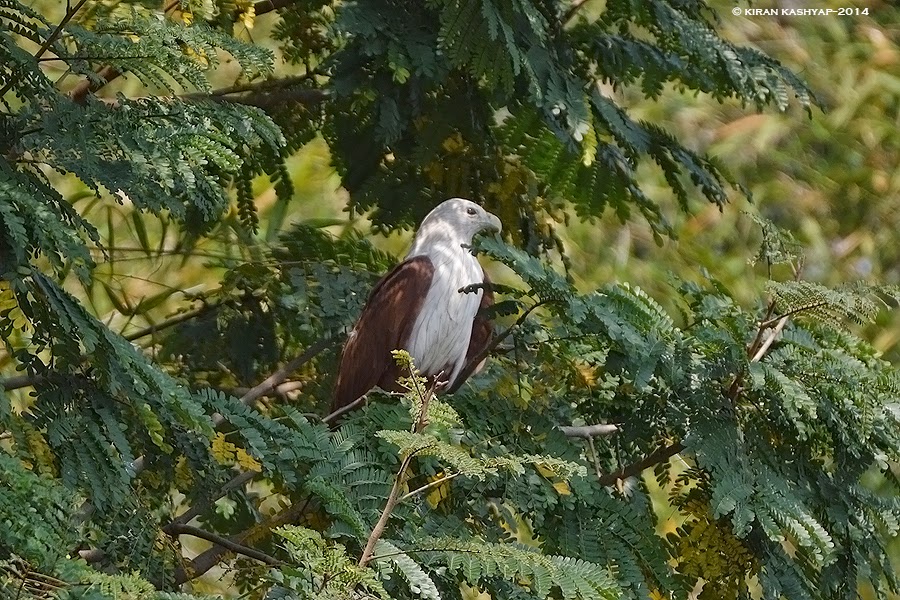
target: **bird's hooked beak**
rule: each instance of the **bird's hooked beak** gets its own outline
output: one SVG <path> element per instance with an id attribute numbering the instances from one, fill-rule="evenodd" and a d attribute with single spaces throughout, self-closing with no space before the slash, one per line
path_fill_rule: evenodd
<path id="1" fill-rule="evenodd" d="M 500 233 L 502 230 L 502 225 L 500 220 L 497 216 L 492 213 L 485 211 L 485 216 L 487 217 L 483 231 L 489 231 L 495 233 Z"/>

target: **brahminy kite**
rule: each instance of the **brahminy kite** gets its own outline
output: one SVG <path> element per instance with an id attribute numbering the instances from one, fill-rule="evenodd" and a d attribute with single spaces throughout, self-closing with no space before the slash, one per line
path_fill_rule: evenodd
<path id="1" fill-rule="evenodd" d="M 457 387 L 462 381 L 456 381 L 467 362 L 486 348 L 494 334 L 490 322 L 478 314 L 480 309 L 493 304 L 493 293 L 486 287 L 475 292 L 463 293 L 460 289 L 472 284 L 490 283 L 485 272 L 469 248 L 474 235 L 484 230 L 501 231 L 500 219 L 473 202 L 462 198 L 454 198 L 442 202 L 425 217 L 415 235 L 412 246 L 407 256 L 375 285 L 343 349 L 332 405 L 332 412 L 353 403 L 376 386 L 388 391 L 398 391 L 397 378 L 402 375 L 391 353 L 395 349 L 408 350 L 421 374 L 431 380 L 438 376 L 451 388 Z"/>

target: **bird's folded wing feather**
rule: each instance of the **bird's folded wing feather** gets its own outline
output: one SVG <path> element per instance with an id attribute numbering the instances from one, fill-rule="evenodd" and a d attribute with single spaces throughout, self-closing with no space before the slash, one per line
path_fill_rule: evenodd
<path id="1" fill-rule="evenodd" d="M 332 406 L 332 411 L 352 403 L 376 385 L 389 390 L 396 388 L 396 377 L 401 374 L 391 354 L 392 350 L 404 348 L 431 284 L 434 270 L 431 260 L 424 256 L 417 256 L 399 263 L 375 285 L 358 320 L 345 345 L 341 359 Z"/>

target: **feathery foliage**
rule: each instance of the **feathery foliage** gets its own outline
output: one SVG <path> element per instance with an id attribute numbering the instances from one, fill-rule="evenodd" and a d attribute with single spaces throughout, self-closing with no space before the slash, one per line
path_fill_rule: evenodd
<path id="1" fill-rule="evenodd" d="M 805 84 L 771 57 L 719 37 L 715 9 L 703 1 L 610 0 L 589 19 L 580 2 L 467 0 L 278 3 L 240 0 L 180 1 L 153 8 L 141 1 L 65 4 L 0 0 L 0 567 L 0 594 L 39 598 L 199 598 L 183 585 L 219 566 L 230 571 L 230 591 L 252 598 L 462 599 L 470 587 L 496 598 L 848 598 L 868 584 L 881 599 L 900 589 L 888 546 L 900 528 L 898 371 L 852 330 L 898 299 L 897 287 L 858 283 L 836 288 L 803 279 L 799 244 L 760 217 L 762 275 L 746 275 L 770 296 L 742 304 L 718 281 L 673 280 L 666 300 L 628 283 L 575 286 L 559 228 L 573 217 L 595 221 L 609 209 L 622 223 L 639 214 L 658 241 L 701 199 L 722 210 L 738 183 L 720 161 L 681 141 L 669 127 L 635 117 L 629 98 L 656 100 L 678 89 L 759 110 L 815 103 Z M 508 238 L 478 240 L 474 252 L 505 267 L 490 316 L 504 328 L 486 369 L 453 394 L 436 398 L 403 351 L 396 356 L 410 372 L 403 394 L 372 392 L 366 405 L 347 415 L 323 417 L 336 370 L 337 349 L 373 283 L 397 258 L 373 244 L 358 225 L 364 212 L 375 232 L 403 229 L 450 195 L 474 197 L 502 218 Z M 324 218 L 311 199 L 316 185 L 344 187 L 350 218 Z M 296 170 L 295 158 L 312 148 L 328 154 L 336 173 L 324 183 Z M 201 264 L 210 281 L 188 286 L 175 272 Z M 666 188 L 644 185 L 643 172 L 655 173 Z M 604 435 L 571 433 L 616 424 Z"/>

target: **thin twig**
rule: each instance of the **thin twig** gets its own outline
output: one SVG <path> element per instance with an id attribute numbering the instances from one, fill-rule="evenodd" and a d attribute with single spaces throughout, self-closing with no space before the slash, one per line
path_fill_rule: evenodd
<path id="1" fill-rule="evenodd" d="M 322 418 L 322 422 L 330 425 L 343 415 L 353 410 L 359 406 L 365 403 L 368 399 L 367 395 L 364 395 L 351 403 L 340 408 Z"/>
<path id="2" fill-rule="evenodd" d="M 307 508 L 310 499 L 308 496 L 304 501 L 295 503 L 266 521 L 255 525 L 243 531 L 228 537 L 228 541 L 239 544 L 263 531 L 269 531 L 283 524 L 294 522 Z M 215 545 L 194 558 L 186 566 L 176 572 L 174 584 L 179 585 L 203 575 L 220 562 L 222 558 L 229 550 L 222 545 Z"/>
<path id="3" fill-rule="evenodd" d="M 777 324 L 752 358 L 750 362 L 759 362 L 764 356 L 786 325 L 789 319 L 789 315 L 785 315 L 779 320 Z"/>
<path id="4" fill-rule="evenodd" d="M 818 301 L 795 308 L 783 314 L 767 320 L 760 324 L 760 328 L 762 329 L 770 327 L 780 320 L 787 318 L 793 315 L 827 305 L 827 301 Z"/>
<path id="5" fill-rule="evenodd" d="M 461 475 L 463 473 L 458 472 L 437 479 L 421 487 L 411 491 L 399 498 L 398 504 L 416 495 L 429 491 L 434 488 Z"/>
<path id="6" fill-rule="evenodd" d="M 254 11 L 256 16 L 284 8 L 298 1 L 299 0 L 260 0 L 254 3 Z"/>
<path id="7" fill-rule="evenodd" d="M 380 517 L 369 537 L 363 552 L 359 560 L 358 565 L 364 568 L 371 559 L 375 546 L 382 535 L 393 510 L 400 499 L 400 491 L 405 481 L 406 472 L 415 454 L 411 452 L 409 455 L 404 458 L 394 480 L 391 490 Z"/>
<path id="8" fill-rule="evenodd" d="M 278 566 L 285 563 L 263 552 L 238 543 L 208 531 L 189 525 L 177 523 L 172 523 L 163 529 L 167 534 L 173 537 L 183 534 L 206 540 L 216 545 L 238 554 L 244 555 L 264 563 L 271 566 Z"/>
<path id="9" fill-rule="evenodd" d="M 66 13 L 51 34 L 40 47 L 33 57 L 38 61 L 60 35 L 63 29 L 81 8 L 85 4 L 87 0 L 80 0 L 75 6 L 67 9 Z M 15 78 L 11 77 L 7 83 L 0 91 L 0 99 L 4 96 L 15 83 Z"/>
<path id="10" fill-rule="evenodd" d="M 253 92 L 257 92 L 276 89 L 281 89 L 309 81 L 306 76 L 294 76 L 291 77 L 267 79 L 252 83 L 238 84 L 205 92 L 193 92 L 180 95 L 179 98 L 186 99 L 203 99 L 211 97 L 219 97 L 238 93 Z"/>
<path id="11" fill-rule="evenodd" d="M 292 380 L 290 381 L 286 381 L 273 387 L 271 391 L 267 395 L 276 395 L 284 398 L 288 393 L 302 389 L 307 383 L 303 381 Z M 238 387 L 231 390 L 232 395 L 242 395 L 248 392 L 250 388 Z M 226 388 L 224 391 L 229 392 Z"/>
<path id="12" fill-rule="evenodd" d="M 600 467 L 599 460 L 592 437 L 588 436 L 586 439 L 590 452 L 591 458 L 595 471 L 598 481 L 602 479 L 602 473 Z"/>

